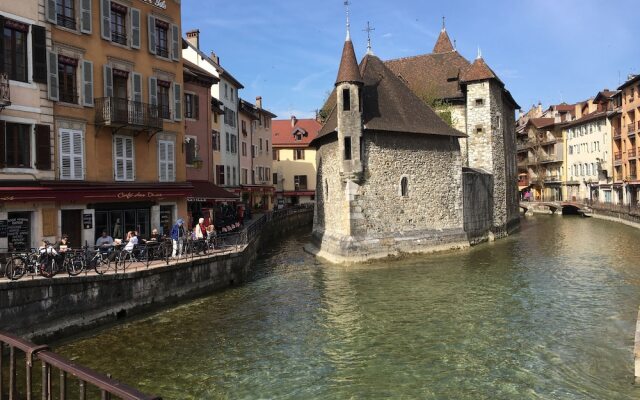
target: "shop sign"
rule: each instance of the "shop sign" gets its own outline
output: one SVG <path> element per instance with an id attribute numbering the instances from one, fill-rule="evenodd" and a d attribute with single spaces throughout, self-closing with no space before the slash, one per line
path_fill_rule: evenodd
<path id="1" fill-rule="evenodd" d="M 0 238 L 7 238 L 8 236 L 7 230 L 8 226 L 8 221 L 6 220 L 0 220 Z"/>
<path id="2" fill-rule="evenodd" d="M 187 200 L 189 202 L 208 202 L 208 199 L 206 198 L 192 197 L 188 197 Z"/>
<path id="3" fill-rule="evenodd" d="M 83 223 L 84 229 L 92 229 L 93 227 L 93 215 L 91 214 L 83 214 Z"/>
<path id="4" fill-rule="evenodd" d="M 160 193 L 146 192 L 148 193 L 140 192 L 119 192 L 116 197 L 120 199 L 129 199 L 152 198 L 160 198 L 165 196 L 164 194 Z"/>
<path id="5" fill-rule="evenodd" d="M 143 2 L 162 9 L 164 10 L 167 8 L 166 4 L 166 0 L 140 0 Z"/>

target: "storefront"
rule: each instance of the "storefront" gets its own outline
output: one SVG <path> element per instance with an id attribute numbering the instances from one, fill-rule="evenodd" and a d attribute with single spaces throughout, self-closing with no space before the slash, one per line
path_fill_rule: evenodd
<path id="1" fill-rule="evenodd" d="M 200 217 L 205 219 L 205 225 L 211 224 L 216 218 L 216 213 L 221 205 L 227 205 L 235 207 L 235 204 L 240 200 L 238 194 L 230 192 L 214 184 L 207 181 L 191 181 L 193 188 L 193 195 L 187 199 L 188 216 L 187 223 L 188 228 L 194 227 Z"/>
<path id="2" fill-rule="evenodd" d="M 268 211 L 273 209 L 273 205 L 275 192 L 275 188 L 272 186 L 250 185 L 241 185 L 242 196 L 242 202 L 252 209 L 262 211 Z"/>

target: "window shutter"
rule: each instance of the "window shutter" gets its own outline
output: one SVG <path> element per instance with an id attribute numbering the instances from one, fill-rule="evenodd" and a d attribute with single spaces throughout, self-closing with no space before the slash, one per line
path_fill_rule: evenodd
<path id="1" fill-rule="evenodd" d="M 179 121 L 182 119 L 182 98 L 181 85 L 177 83 L 174 83 L 174 120 Z"/>
<path id="2" fill-rule="evenodd" d="M 60 147 L 60 179 L 72 179 L 72 147 L 72 137 L 71 131 L 61 129 L 59 137 Z"/>
<path id="3" fill-rule="evenodd" d="M 55 24 L 57 23 L 56 6 L 56 0 L 45 0 L 45 12 L 47 21 L 51 23 Z"/>
<path id="4" fill-rule="evenodd" d="M 148 34 L 149 48 L 149 52 L 152 54 L 156 54 L 156 38 L 155 23 L 155 19 L 152 15 L 148 15 Z"/>
<path id="5" fill-rule="evenodd" d="M 35 130 L 36 159 L 36 168 L 40 170 L 51 170 L 51 150 L 50 125 L 36 125 Z"/>
<path id="6" fill-rule="evenodd" d="M 101 36 L 103 39 L 111 41 L 111 0 L 100 0 L 101 8 Z"/>
<path id="7" fill-rule="evenodd" d="M 91 34 L 92 32 L 92 0 L 81 0 L 80 9 L 81 18 L 80 19 L 80 30 L 82 33 Z"/>
<path id="8" fill-rule="evenodd" d="M 195 141 L 196 140 L 192 139 L 188 141 L 187 141 L 185 146 L 186 164 L 191 165 L 192 165 L 194 161 L 195 149 Z"/>
<path id="9" fill-rule="evenodd" d="M 134 147 L 133 138 L 129 137 L 124 139 L 125 147 L 125 179 L 131 181 L 135 180 L 134 167 Z"/>
<path id="10" fill-rule="evenodd" d="M 133 138 L 129 137 L 117 136 L 114 139 L 115 179 L 120 180 L 132 181 L 135 180 L 134 161 L 134 147 Z"/>
<path id="11" fill-rule="evenodd" d="M 179 28 L 177 25 L 172 24 L 171 26 L 172 46 L 172 59 L 179 62 L 181 54 L 180 51 L 181 51 L 179 43 L 180 43 L 180 39 Z"/>
<path id="12" fill-rule="evenodd" d="M 166 151 L 167 151 L 166 141 L 158 141 L 159 157 L 159 181 L 163 182 L 167 181 L 167 164 L 166 166 L 167 159 L 167 155 Z"/>
<path id="13" fill-rule="evenodd" d="M 157 78 L 153 77 L 149 77 L 149 104 L 157 106 L 158 104 L 158 99 L 157 82 Z"/>
<path id="14" fill-rule="evenodd" d="M 94 100 L 93 77 L 93 62 L 84 60 L 82 65 L 83 87 L 83 105 L 89 107 L 94 107 Z"/>
<path id="15" fill-rule="evenodd" d="M 167 180 L 172 182 L 175 181 L 175 143 L 169 140 L 167 143 Z"/>
<path id="16" fill-rule="evenodd" d="M 132 38 L 131 45 L 132 48 L 139 49 L 141 40 L 140 31 L 141 25 L 140 10 L 131 7 L 131 34 Z"/>
<path id="17" fill-rule="evenodd" d="M 199 119 L 199 97 L 198 95 L 194 95 L 193 98 L 193 118 L 197 120 Z"/>
<path id="18" fill-rule="evenodd" d="M 32 24 L 32 52 L 33 74 L 32 78 L 34 82 L 43 83 L 47 84 L 47 61 L 46 38 L 46 28 Z"/>
<path id="19" fill-rule="evenodd" d="M 72 158 L 72 166 L 73 170 L 72 179 L 80 180 L 84 180 L 84 166 L 83 131 L 73 131 L 72 133 L 71 140 L 73 149 L 71 154 Z"/>
<path id="20" fill-rule="evenodd" d="M 114 96 L 113 83 L 113 76 L 112 67 L 108 65 L 104 65 L 103 67 L 104 87 L 104 97 L 112 97 Z"/>
<path id="21" fill-rule="evenodd" d="M 133 91 L 133 101 L 141 103 L 142 101 L 142 78 L 141 74 L 134 72 L 132 73 Z"/>
<path id="22" fill-rule="evenodd" d="M 59 93 L 58 70 L 58 54 L 54 52 L 49 51 L 47 52 L 48 70 L 48 77 L 47 81 L 48 87 L 48 95 L 50 100 L 57 101 L 59 100 Z"/>
<path id="23" fill-rule="evenodd" d="M 6 123 L 4 120 L 0 120 L 0 168 L 4 168 L 5 166 L 5 151 L 6 153 L 5 144 Z"/>
<path id="24" fill-rule="evenodd" d="M 115 161 L 114 170 L 115 180 L 124 180 L 124 160 L 123 141 L 123 137 L 114 137 L 114 163 Z"/>

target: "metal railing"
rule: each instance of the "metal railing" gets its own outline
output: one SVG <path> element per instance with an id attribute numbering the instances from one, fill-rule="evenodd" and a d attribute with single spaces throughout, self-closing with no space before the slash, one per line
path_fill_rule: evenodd
<path id="1" fill-rule="evenodd" d="M 614 155 L 614 160 L 617 161 L 622 159 L 622 152 L 615 152 Z"/>
<path id="2" fill-rule="evenodd" d="M 607 203 L 595 201 L 590 201 L 588 198 L 583 201 L 593 209 L 601 211 L 609 211 L 616 212 L 624 214 L 636 215 L 640 215 L 640 205 L 626 204 L 621 204 Z"/>
<path id="3" fill-rule="evenodd" d="M 635 158 L 637 154 L 637 152 L 635 148 L 631 149 L 629 149 L 627 153 L 629 159 L 630 158 Z"/>
<path id="4" fill-rule="evenodd" d="M 23 399 L 32 400 L 40 393 L 42 399 L 50 399 L 56 397 L 62 400 L 69 398 L 67 394 L 71 388 L 68 381 L 68 377 L 74 377 L 77 381 L 77 387 L 78 397 L 82 400 L 87 399 L 87 392 L 89 388 L 96 388 L 100 393 L 102 399 L 110 399 L 112 395 L 125 400 L 161 400 L 161 397 L 145 394 L 106 375 L 101 374 L 67 359 L 49 350 L 48 345 L 37 345 L 9 333 L 0 332 L 0 399 L 16 400 Z M 25 375 L 24 380 L 19 379 L 17 357 L 19 351 L 24 355 Z M 36 362 L 40 362 L 41 372 L 41 387 L 35 387 L 33 379 L 33 372 Z M 8 367 L 4 366 L 2 355 L 6 346 L 8 349 Z M 60 396 L 54 396 L 53 390 L 55 382 Z M 8 379 L 4 378 L 5 369 L 8 369 Z M 58 380 L 55 379 L 54 370 L 58 372 Z M 7 390 L 3 387 L 4 382 L 8 382 Z"/>
<path id="5" fill-rule="evenodd" d="M 0 107 L 5 107 L 11 104 L 10 97 L 10 90 L 9 81 L 8 77 L 6 73 L 0 73 Z"/>
<path id="6" fill-rule="evenodd" d="M 635 122 L 632 121 L 632 123 L 631 121 L 627 127 L 628 129 L 628 134 L 630 134 L 635 133 L 636 129 Z"/>
<path id="7" fill-rule="evenodd" d="M 163 128 L 163 121 L 158 106 L 141 102 L 129 101 L 128 99 L 112 97 L 96 98 L 96 124 L 101 125 L 114 126 L 124 126 L 161 129 Z"/>

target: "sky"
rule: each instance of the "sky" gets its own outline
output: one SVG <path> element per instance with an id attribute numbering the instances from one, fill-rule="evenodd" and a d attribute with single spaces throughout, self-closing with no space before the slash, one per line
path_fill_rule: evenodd
<path id="1" fill-rule="evenodd" d="M 484 60 L 498 75 L 524 111 L 540 101 L 545 106 L 562 102 L 572 103 L 593 97 L 600 89 L 616 89 L 630 73 L 640 73 L 640 21 L 638 17 L 638 0 L 484 0 L 472 1 L 452 0 L 442 1 L 420 0 L 351 0 L 350 10 L 352 39 L 358 60 L 365 55 L 367 43 L 366 25 L 368 20 L 375 29 L 371 36 L 373 52 L 384 60 L 430 53 L 442 26 L 443 15 L 449 36 L 457 41 L 457 50 L 471 62 L 480 48 Z M 285 119 L 293 115 L 299 118 L 313 118 L 334 85 L 346 32 L 344 0 L 256 0 L 234 1 L 206 0 L 182 0 L 182 34 L 193 29 L 200 29 L 200 48 L 206 53 L 213 51 L 219 56 L 221 65 L 245 86 L 239 96 L 254 103 L 256 96 L 262 96 L 264 108 Z"/>

